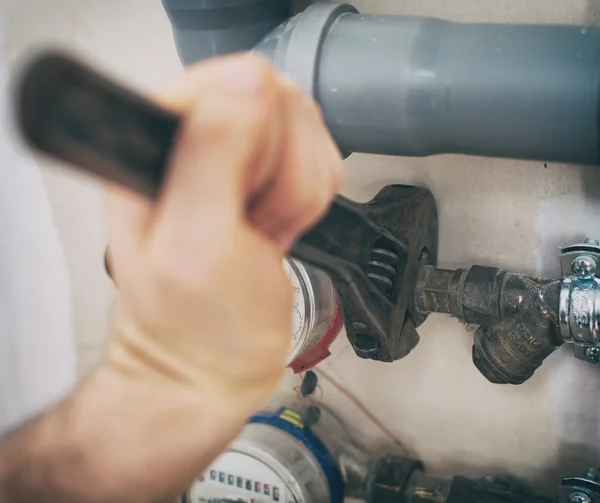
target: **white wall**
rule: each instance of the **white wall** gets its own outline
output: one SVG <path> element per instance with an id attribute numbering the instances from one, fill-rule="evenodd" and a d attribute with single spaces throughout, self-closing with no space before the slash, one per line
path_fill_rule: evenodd
<path id="1" fill-rule="evenodd" d="M 600 370 L 573 359 L 568 348 L 555 353 L 530 382 L 517 388 L 489 384 L 471 364 L 472 332 L 447 317 L 432 315 L 420 331 L 422 342 L 409 358 L 391 365 L 357 360 L 343 337 L 337 340 L 332 357 L 323 367 L 355 392 L 398 437 L 434 471 L 480 473 L 505 471 L 526 477 L 538 487 L 554 488 L 560 475 L 573 474 L 600 460 L 599 401 Z M 587 235 L 600 236 L 600 170 L 568 166 L 449 156 L 415 159 L 354 155 L 347 160 L 347 180 L 343 192 L 354 198 L 365 201 L 386 183 L 413 183 L 428 186 L 437 198 L 440 214 L 440 266 L 452 268 L 478 264 L 503 266 L 522 273 L 558 274 L 557 248 Z M 83 53 L 95 63 L 145 89 L 157 88 L 181 71 L 167 21 L 158 0 L 21 0 L 12 18 L 8 38 L 8 58 L 12 65 L 33 43 L 58 42 Z M 112 290 L 102 271 L 102 256 L 105 238 L 101 187 L 87 179 L 56 171 L 43 172 L 71 268 L 77 331 L 84 367 L 96 357 L 107 330 Z M 464 21 L 594 23 L 598 12 L 595 0 L 373 0 L 355 2 L 365 12 L 422 14 Z M 362 416 L 350 402 L 324 384 L 325 398 L 363 435 L 365 441 L 384 449 L 388 443 L 384 435 Z"/>

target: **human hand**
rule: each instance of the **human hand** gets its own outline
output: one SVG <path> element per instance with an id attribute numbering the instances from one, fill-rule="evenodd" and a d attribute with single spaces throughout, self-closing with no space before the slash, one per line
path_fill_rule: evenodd
<path id="1" fill-rule="evenodd" d="M 196 65 L 184 79 L 156 97 L 159 103 L 183 115 L 185 119 L 161 195 L 155 204 L 120 187 L 110 189 L 110 230 L 111 270 L 118 284 L 118 312 L 107 362 L 130 375 L 152 373 L 199 392 L 231 396 L 248 410 L 261 405 L 281 378 L 291 341 L 291 288 L 282 268 L 282 260 L 294 241 L 326 211 L 342 180 L 341 158 L 315 103 L 286 78 L 275 73 L 270 64 L 257 56 L 236 55 Z"/>

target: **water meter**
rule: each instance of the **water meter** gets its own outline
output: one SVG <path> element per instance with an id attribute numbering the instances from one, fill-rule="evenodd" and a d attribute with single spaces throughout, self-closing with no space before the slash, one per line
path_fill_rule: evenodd
<path id="1" fill-rule="evenodd" d="M 329 355 L 329 347 L 339 333 L 343 325 L 343 318 L 334 287 L 328 275 L 322 271 L 292 258 L 284 260 L 284 268 L 292 284 L 293 292 L 292 315 L 292 343 L 288 357 L 288 364 L 296 372 L 300 372 L 314 366 Z"/>
<path id="2" fill-rule="evenodd" d="M 310 428 L 305 427 L 300 413 L 285 407 L 273 412 L 262 412 L 253 417 L 245 427 L 242 433 L 220 457 L 198 478 L 183 497 L 183 503 L 214 503 L 223 501 L 245 503 L 343 503 L 344 484 L 340 470 L 333 454 Z"/>
<path id="3" fill-rule="evenodd" d="M 282 407 L 276 412 L 260 412 L 248 422 L 241 434 L 225 452 L 198 478 L 183 497 L 183 503 L 220 503 L 224 501 L 244 503 L 343 503 L 343 483 L 340 471 L 330 448 L 326 447 L 311 429 L 304 426 L 301 413 L 291 408 Z M 293 287 L 291 343 L 287 364 L 297 373 L 314 366 L 329 355 L 329 346 L 338 335 L 343 325 L 342 314 L 332 282 L 326 273 L 292 258 L 286 258 L 283 265 Z M 339 432 L 339 428 L 330 426 L 325 437 L 332 439 L 336 436 L 333 430 Z"/>

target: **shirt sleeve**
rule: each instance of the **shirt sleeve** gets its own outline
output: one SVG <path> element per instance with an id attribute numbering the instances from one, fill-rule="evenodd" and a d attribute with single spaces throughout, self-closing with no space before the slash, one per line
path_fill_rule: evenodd
<path id="1" fill-rule="evenodd" d="M 0 436 L 23 423 L 59 400 L 71 390 L 75 383 L 77 367 L 75 342 L 72 324 L 72 312 L 67 265 L 40 172 L 35 160 L 22 145 L 16 133 L 12 117 L 9 72 L 4 56 L 2 19 L 6 13 L 0 9 Z"/>

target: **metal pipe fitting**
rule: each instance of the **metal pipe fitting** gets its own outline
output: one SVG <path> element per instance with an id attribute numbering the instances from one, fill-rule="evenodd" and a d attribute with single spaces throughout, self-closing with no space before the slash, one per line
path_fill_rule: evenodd
<path id="1" fill-rule="evenodd" d="M 575 357 L 594 364 L 600 363 L 600 273 L 598 266 L 600 259 L 600 241 L 589 238 L 585 242 L 565 247 L 559 257 L 563 276 L 558 280 L 528 277 L 491 267 L 474 266 L 469 269 L 443 270 L 427 265 L 420 267 L 415 288 L 415 309 L 424 316 L 430 313 L 447 313 L 465 323 L 480 325 L 475 334 L 473 349 L 473 363 L 487 379 L 495 383 L 519 384 L 530 378 L 534 372 L 553 351 L 565 342 L 573 344 Z"/>
<path id="2" fill-rule="evenodd" d="M 557 503 L 596 503 L 600 501 L 600 481 L 598 468 L 591 468 L 582 476 L 576 476 L 564 478 L 559 489 Z"/>
<path id="3" fill-rule="evenodd" d="M 553 503 L 551 499 L 534 495 L 525 485 L 510 477 L 487 477 L 476 479 L 461 476 L 447 477 L 432 476 L 426 473 L 421 462 L 397 456 L 386 456 L 371 464 L 362 483 L 363 490 L 351 494 L 346 493 L 347 497 L 363 500 L 367 503 L 512 503 Z"/>
<path id="4" fill-rule="evenodd" d="M 473 350 L 473 362 L 483 375 L 493 383 L 521 384 L 531 377 L 534 372 L 553 351 L 563 343 L 558 320 L 558 303 L 561 281 L 527 277 L 492 267 L 474 266 L 467 270 L 461 269 L 454 271 L 443 270 L 430 266 L 425 266 L 420 271 L 415 290 L 415 303 L 419 312 L 426 313 L 448 313 L 465 323 L 480 325 L 475 334 Z"/>
<path id="5" fill-rule="evenodd" d="M 565 341 L 584 346 L 600 346 L 600 281 L 595 277 L 600 255 L 600 246 L 588 239 L 586 243 L 573 245 L 563 249 L 560 258 L 563 281 L 560 297 L 560 319 L 562 335 Z"/>
<path id="6" fill-rule="evenodd" d="M 566 276 L 563 281 L 560 297 L 560 318 L 562 334 L 565 341 L 584 346 L 600 346 L 600 282 L 599 278 L 582 279 Z"/>
<path id="7" fill-rule="evenodd" d="M 563 279 L 560 292 L 559 309 L 559 316 L 561 332 L 564 341 L 574 343 L 574 353 L 577 358 L 593 363 L 600 363 L 600 280 L 597 276 L 600 257 L 600 245 L 597 240 L 587 239 L 585 243 L 573 245 L 563 249 L 560 258 Z"/>
<path id="8" fill-rule="evenodd" d="M 374 461 L 355 461 L 351 459 L 342 462 L 341 468 L 346 486 L 345 497 L 368 503 L 557 503 L 592 503 L 600 501 L 600 482 L 599 469 L 592 468 L 582 476 L 567 477 L 562 479 L 556 498 L 548 498 L 536 495 L 524 484 L 517 479 L 506 476 L 488 476 L 480 478 L 470 478 L 462 476 L 442 477 L 428 474 L 420 461 L 398 456 L 389 455 Z M 343 469 L 346 464 L 350 469 Z"/>

